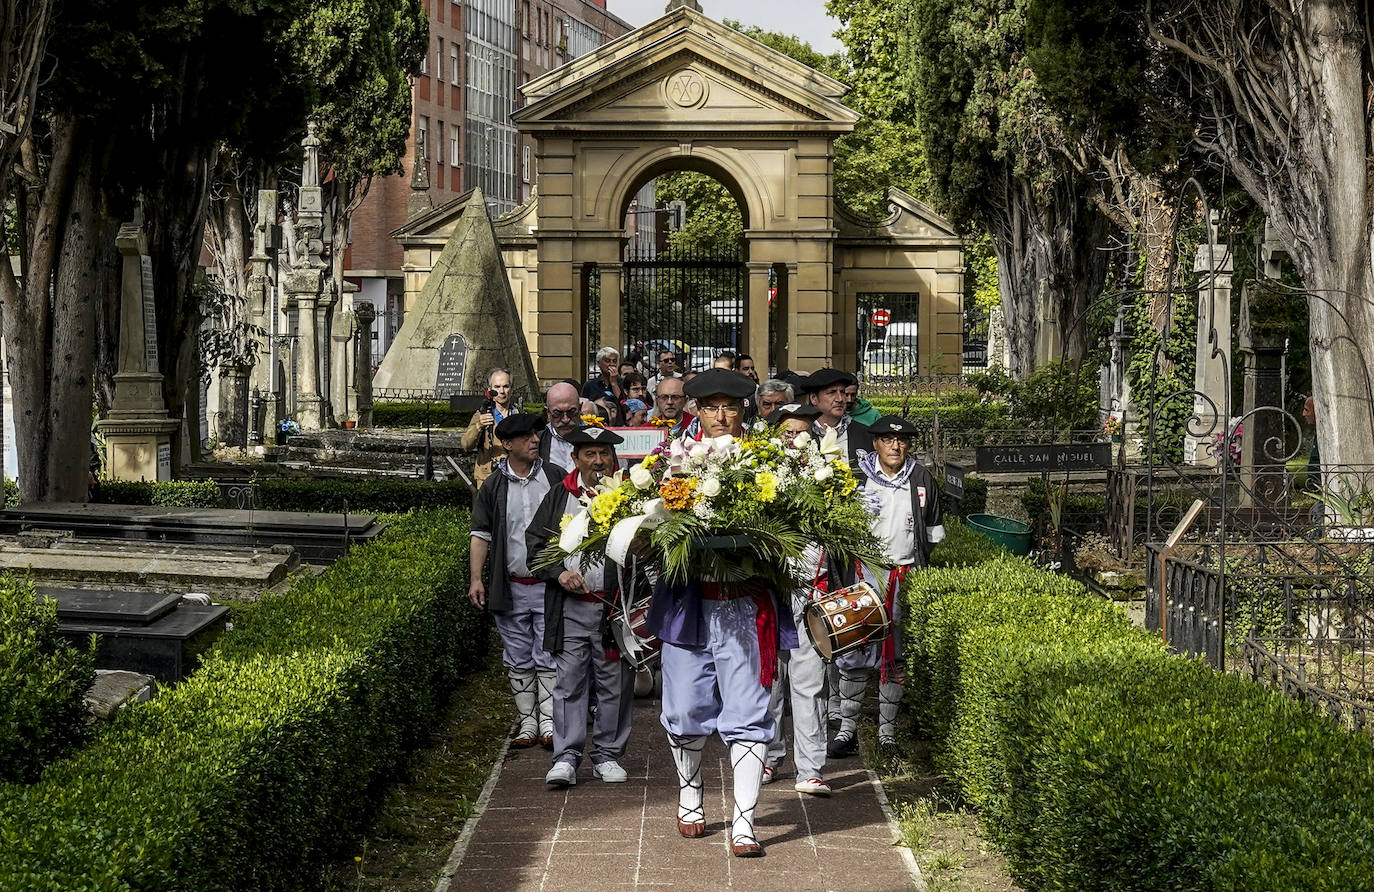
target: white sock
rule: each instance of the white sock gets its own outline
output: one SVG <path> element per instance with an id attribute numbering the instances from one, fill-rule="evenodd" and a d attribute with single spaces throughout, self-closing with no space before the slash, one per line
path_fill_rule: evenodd
<path id="1" fill-rule="evenodd" d="M 682 737 L 669 733 L 668 738 L 679 781 L 679 796 L 678 819 L 684 823 L 704 823 L 703 788 L 701 765 L 705 737 Z"/>
<path id="2" fill-rule="evenodd" d="M 732 841 L 737 844 L 757 843 L 754 827 L 754 813 L 759 795 L 766 753 L 766 744 L 759 742 L 736 742 L 731 744 L 730 751 L 734 780 L 734 807 L 732 823 Z"/>
<path id="3" fill-rule="evenodd" d="M 899 707 L 903 694 L 903 686 L 895 683 L 879 684 L 879 713 L 878 736 L 879 742 L 895 741 L 896 735 L 896 721 Z"/>
<path id="4" fill-rule="evenodd" d="M 841 670 L 839 674 L 839 688 L 841 725 L 837 735 L 854 737 L 856 733 L 857 721 L 863 697 L 867 684 L 868 670 L 858 670 L 853 672 Z"/>
<path id="5" fill-rule="evenodd" d="M 538 690 L 538 726 L 540 736 L 552 736 L 554 732 L 553 709 L 553 693 L 556 680 L 556 670 L 541 670 L 537 672 Z"/>
<path id="6" fill-rule="evenodd" d="M 538 725 L 537 700 L 537 685 L 534 670 L 511 669 L 507 672 L 517 711 L 519 723 L 517 737 L 532 738 L 536 736 Z"/>

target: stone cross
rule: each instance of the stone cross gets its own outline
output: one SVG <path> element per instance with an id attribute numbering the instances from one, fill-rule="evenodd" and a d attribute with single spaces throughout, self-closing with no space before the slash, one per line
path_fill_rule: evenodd
<path id="1" fill-rule="evenodd" d="M 296 225 L 297 265 L 287 278 L 287 289 L 297 317 L 296 335 L 295 413 L 297 422 L 303 430 L 318 430 L 323 426 L 326 410 L 322 393 L 321 362 L 328 364 L 328 337 L 321 349 L 317 309 L 321 302 L 326 264 L 323 254 L 323 196 L 318 182 L 319 144 L 312 121 L 302 142 L 305 151 Z"/>

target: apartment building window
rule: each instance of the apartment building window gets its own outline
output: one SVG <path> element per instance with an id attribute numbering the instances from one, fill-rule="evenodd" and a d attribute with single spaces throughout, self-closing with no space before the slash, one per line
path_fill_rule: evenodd
<path id="1" fill-rule="evenodd" d="M 444 66 L 444 39 L 441 37 L 437 37 L 436 62 L 436 66 L 435 75 L 442 81 Z"/>
<path id="2" fill-rule="evenodd" d="M 599 48 L 604 40 L 602 33 L 590 25 L 576 18 L 569 18 L 566 22 L 566 47 L 565 51 L 569 59 L 576 59 Z"/>
<path id="3" fill-rule="evenodd" d="M 449 147 L 449 164 L 454 167 L 459 167 L 462 163 L 461 142 L 460 137 L 461 129 L 458 125 L 454 125 L 450 128 Z"/>
<path id="4" fill-rule="evenodd" d="M 435 156 L 437 161 L 440 165 L 444 164 L 444 156 L 445 125 L 443 120 L 437 121 L 436 138 L 436 145 L 437 149 Z"/>
<path id="5" fill-rule="evenodd" d="M 422 56 L 420 63 L 420 75 L 428 75 L 428 52 Z"/>
<path id="6" fill-rule="evenodd" d="M 522 181 L 527 184 L 532 182 L 531 159 L 531 147 L 527 145 L 522 146 L 521 169 Z"/>
<path id="7" fill-rule="evenodd" d="M 530 0 L 523 0 L 522 11 L 522 35 L 526 37 L 530 37 L 530 31 L 531 25 L 530 21 L 531 17 L 531 5 Z"/>
<path id="8" fill-rule="evenodd" d="M 516 14 L 528 8 L 525 0 L 517 7 L 517 0 L 467 0 L 464 14 L 466 75 L 464 82 L 464 119 L 459 150 L 463 160 L 463 185 L 468 188 L 480 186 L 494 210 L 506 210 L 514 206 L 517 194 L 518 137 L 510 119 L 515 109 L 517 67 L 515 59 L 516 45 L 522 22 Z"/>
<path id="9" fill-rule="evenodd" d="M 421 150 L 421 157 L 425 160 L 429 160 L 430 155 L 428 145 L 429 118 L 422 115 L 418 117 L 417 142 Z"/>
<path id="10" fill-rule="evenodd" d="M 459 85 L 460 81 L 461 64 L 460 59 L 459 46 L 457 42 L 452 42 L 450 45 L 449 58 L 450 56 L 450 83 L 456 86 Z"/>

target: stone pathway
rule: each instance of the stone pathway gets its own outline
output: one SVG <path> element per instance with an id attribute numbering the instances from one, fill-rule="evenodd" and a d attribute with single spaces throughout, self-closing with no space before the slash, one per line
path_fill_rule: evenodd
<path id="1" fill-rule="evenodd" d="M 917 888 L 919 874 L 909 852 L 897 844 L 876 784 L 858 756 L 832 763 L 827 772 L 835 794 L 827 800 L 796 794 L 790 754 L 776 782 L 763 788 L 756 814 L 758 837 L 766 850 L 763 859 L 736 859 L 729 854 L 728 819 L 731 801 L 720 780 L 730 769 L 727 749 L 713 735 L 703 758 L 708 835 L 696 840 L 683 839 L 675 829 L 677 782 L 658 717 L 658 701 L 642 699 L 636 703 L 633 736 L 623 765 L 631 776 L 626 784 L 606 784 L 593 777 L 586 761 L 580 768 L 577 785 L 561 791 L 548 788 L 543 782 L 550 755 L 542 749 L 510 751 L 490 792 L 490 799 L 455 850 L 436 891 L 571 890 L 618 888 L 747 889 L 753 891 L 901 890 Z"/>

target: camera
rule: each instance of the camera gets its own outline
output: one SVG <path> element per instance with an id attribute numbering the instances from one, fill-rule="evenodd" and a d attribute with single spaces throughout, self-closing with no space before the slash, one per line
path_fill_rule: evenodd
<path id="1" fill-rule="evenodd" d="M 480 404 L 479 414 L 490 414 L 494 413 L 495 407 L 495 392 L 490 389 L 485 392 L 486 399 Z"/>

